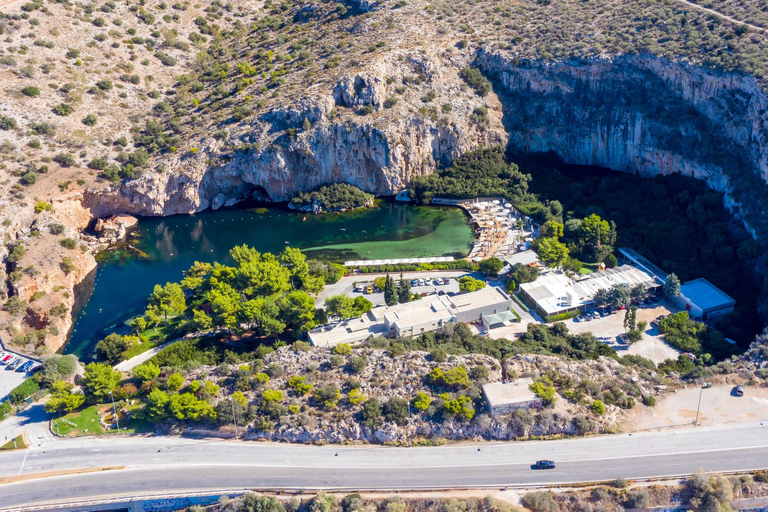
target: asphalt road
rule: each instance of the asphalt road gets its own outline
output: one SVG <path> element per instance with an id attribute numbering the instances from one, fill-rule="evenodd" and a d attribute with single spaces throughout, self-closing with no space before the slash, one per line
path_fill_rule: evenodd
<path id="1" fill-rule="evenodd" d="M 113 495 L 232 488 L 365 489 L 481 487 L 498 488 L 506 485 L 574 482 L 681 475 L 701 469 L 715 471 L 750 470 L 768 468 L 768 422 L 753 422 L 722 427 L 701 427 L 557 441 L 520 442 L 412 448 L 369 446 L 337 447 L 155 437 L 143 438 L 97 438 L 62 440 L 24 451 L 0 453 L 0 477 L 91 467 L 126 466 L 121 470 L 33 479 L 0 485 L 0 508 L 60 500 Z M 529 468 L 536 459 L 555 459 L 556 470 L 534 471 Z"/>

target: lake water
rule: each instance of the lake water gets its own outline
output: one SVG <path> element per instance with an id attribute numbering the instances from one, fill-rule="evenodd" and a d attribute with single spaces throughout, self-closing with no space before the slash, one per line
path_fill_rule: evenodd
<path id="1" fill-rule="evenodd" d="M 130 243 L 147 256 L 143 258 L 127 255 L 125 251 L 113 251 L 104 254 L 96 271 L 76 291 L 82 308 L 78 311 L 69 343 L 64 347 L 64 352 L 88 358 L 97 342 L 109 333 L 123 328 L 125 321 L 143 310 L 148 296 L 155 285 L 182 280 L 182 273 L 196 261 L 229 263 L 228 250 L 235 245 L 247 244 L 263 252 L 279 252 L 288 245 L 302 249 L 312 258 L 341 262 L 352 259 L 376 259 L 445 256 L 464 257 L 471 248 L 473 233 L 464 213 L 457 208 L 428 207 L 378 200 L 374 208 L 338 214 L 306 215 L 280 207 L 209 212 L 194 215 L 142 219 L 129 238 Z"/>

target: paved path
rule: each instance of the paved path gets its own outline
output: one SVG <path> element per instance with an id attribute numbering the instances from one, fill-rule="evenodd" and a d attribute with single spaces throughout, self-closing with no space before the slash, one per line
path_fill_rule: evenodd
<path id="1" fill-rule="evenodd" d="M 154 437 L 94 438 L 67 439 L 22 451 L 0 453 L 0 477 L 89 468 L 126 466 L 120 470 L 32 479 L 0 485 L 0 508 L 51 501 L 110 495 L 230 488 L 279 489 L 398 489 L 497 488 L 509 485 L 559 484 L 623 478 L 643 478 L 685 475 L 700 469 L 716 471 L 768 469 L 768 422 L 756 421 L 724 427 L 691 427 L 653 432 L 552 441 L 515 442 L 411 448 L 372 446 L 315 446 L 269 443 Z M 532 471 L 529 464 L 541 458 L 556 460 L 557 470 Z"/>
<path id="2" fill-rule="evenodd" d="M 154 356 L 160 351 L 170 345 L 181 339 L 176 339 L 157 346 L 130 359 L 121 362 L 114 366 L 115 369 L 122 372 L 130 372 L 135 367 L 145 362 Z"/>

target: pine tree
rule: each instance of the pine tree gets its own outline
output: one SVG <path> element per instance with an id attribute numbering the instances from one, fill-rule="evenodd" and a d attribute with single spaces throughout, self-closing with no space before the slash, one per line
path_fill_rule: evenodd
<path id="1" fill-rule="evenodd" d="M 387 274 L 385 282 L 384 291 L 385 301 L 386 305 L 390 306 L 394 305 L 398 303 L 398 295 L 397 290 L 394 279 L 388 274 Z"/>
<path id="2" fill-rule="evenodd" d="M 398 301 L 401 303 L 409 302 L 411 299 L 411 295 L 410 282 L 404 279 L 402 273 L 400 275 L 400 286 L 397 292 L 398 297 Z"/>

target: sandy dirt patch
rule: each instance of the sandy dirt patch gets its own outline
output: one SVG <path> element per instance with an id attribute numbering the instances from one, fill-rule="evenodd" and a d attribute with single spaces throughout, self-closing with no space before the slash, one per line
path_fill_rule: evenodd
<path id="1" fill-rule="evenodd" d="M 698 401 L 701 393 L 701 404 L 698 420 L 700 424 L 707 426 L 753 421 L 768 421 L 768 388 L 745 387 L 744 396 L 738 397 L 733 394 L 734 385 L 716 385 L 708 389 L 693 386 L 681 389 L 660 399 L 654 407 L 637 406 L 622 425 L 622 431 L 628 432 L 678 426 L 687 426 L 695 421 Z"/>

